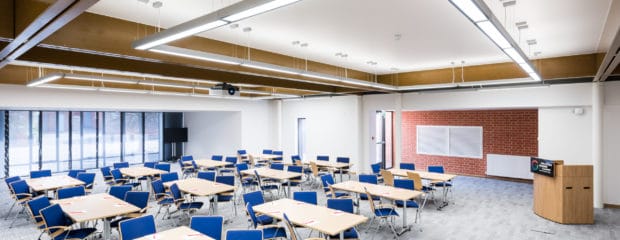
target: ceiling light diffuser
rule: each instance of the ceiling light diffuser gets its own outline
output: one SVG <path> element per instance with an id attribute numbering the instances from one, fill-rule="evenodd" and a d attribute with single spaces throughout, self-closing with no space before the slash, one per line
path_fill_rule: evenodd
<path id="1" fill-rule="evenodd" d="M 272 0 L 274 1 L 269 1 L 265 3 L 234 14 L 227 16 L 222 19 L 229 22 L 233 22 L 237 21 L 256 15 L 270 11 L 299 1 L 301 0 Z"/>
<path id="2" fill-rule="evenodd" d="M 484 14 L 472 1 L 473 0 L 450 0 L 450 2 L 454 5 L 469 18 L 470 18 L 470 20 L 474 22 L 478 22 L 487 20 L 487 18 Z"/>
<path id="3" fill-rule="evenodd" d="M 489 21 L 484 21 L 476 23 L 481 30 L 494 42 L 501 48 L 504 49 L 509 48 L 512 46 L 511 45 L 508 41 L 493 24 Z"/>
<path id="4" fill-rule="evenodd" d="M 505 53 L 517 63 L 519 64 L 526 63 L 525 59 L 518 53 L 516 49 L 512 48 L 506 48 L 508 49 L 503 49 Z"/>
<path id="5" fill-rule="evenodd" d="M 206 31 L 228 24 L 228 22 L 220 20 L 216 20 L 203 23 L 197 23 L 190 26 L 186 26 L 178 25 L 182 27 L 171 30 L 172 32 L 163 31 L 146 37 L 133 43 L 133 48 L 140 50 L 145 50 L 183 38 L 197 34 Z M 186 23 L 191 23 L 191 21 Z"/>
<path id="6" fill-rule="evenodd" d="M 32 87 L 36 86 L 53 81 L 60 79 L 65 75 L 62 73 L 53 73 L 48 75 L 47 75 L 34 80 L 27 84 L 28 87 Z"/>
<path id="7" fill-rule="evenodd" d="M 163 46 L 158 46 L 148 50 L 150 51 L 170 55 L 200 60 L 221 63 L 223 64 L 238 65 L 241 63 L 240 59 L 226 56 L 224 55 L 215 54 L 183 48 L 176 47 L 165 45 L 161 45 Z"/>
<path id="8" fill-rule="evenodd" d="M 264 63 L 252 62 L 248 62 L 246 63 L 242 63 L 241 66 L 257 69 L 262 70 L 277 72 L 282 73 L 295 75 L 300 74 L 300 71 L 298 71 L 292 68 L 290 68 L 274 65 Z"/>
<path id="9" fill-rule="evenodd" d="M 137 84 L 143 85 L 156 86 L 166 87 L 179 88 L 190 89 L 194 87 L 195 86 L 181 84 L 171 83 L 160 82 L 154 81 L 141 81 Z"/>

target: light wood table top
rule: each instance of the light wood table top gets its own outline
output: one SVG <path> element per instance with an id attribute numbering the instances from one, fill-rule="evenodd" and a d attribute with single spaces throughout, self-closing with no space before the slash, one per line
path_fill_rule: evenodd
<path id="1" fill-rule="evenodd" d="M 136 240 L 213 240 L 213 238 L 207 236 L 186 226 L 178 227 L 142 237 Z"/>
<path id="2" fill-rule="evenodd" d="M 249 169 L 241 171 L 242 174 L 247 175 L 254 175 L 254 170 L 256 170 L 261 177 L 280 180 L 287 180 L 289 179 L 301 177 L 303 175 L 300 173 L 290 172 L 286 171 L 278 170 L 267 168 L 252 168 L 254 169 Z"/>
<path id="3" fill-rule="evenodd" d="M 416 171 L 401 169 L 389 169 L 388 171 L 392 172 L 393 175 L 403 177 L 407 177 L 407 172 L 411 172 L 418 173 L 422 179 L 424 179 L 444 182 L 449 181 L 456 177 L 458 175 L 448 174 L 437 173 L 422 171 Z"/>
<path id="4" fill-rule="evenodd" d="M 175 183 L 176 183 L 181 191 L 187 193 L 197 196 L 207 196 L 214 195 L 220 193 L 229 192 L 235 190 L 236 187 L 225 184 L 206 180 L 197 178 L 188 178 L 185 179 L 174 181 L 164 183 L 164 186 L 168 188 Z"/>
<path id="5" fill-rule="evenodd" d="M 423 192 L 411 190 L 389 186 L 381 185 L 366 183 L 355 181 L 348 181 L 344 182 L 338 183 L 331 185 L 332 188 L 343 191 L 359 193 L 365 193 L 365 187 L 371 195 L 394 200 L 409 200 L 417 197 L 423 194 Z"/>
<path id="6" fill-rule="evenodd" d="M 348 163 L 343 163 L 324 161 L 311 161 L 309 162 L 314 162 L 319 167 L 325 167 L 338 169 L 343 168 L 349 167 L 353 165 L 354 164 Z"/>
<path id="7" fill-rule="evenodd" d="M 32 190 L 37 192 L 42 191 L 54 190 L 62 188 L 82 185 L 86 184 L 84 182 L 71 177 L 66 175 L 55 175 L 57 176 L 41 177 L 42 178 L 26 179 L 26 182 Z"/>
<path id="8" fill-rule="evenodd" d="M 53 200 L 52 203 L 58 203 L 66 214 L 68 216 L 75 222 L 83 222 L 114 217 L 126 214 L 140 211 L 141 209 L 131 204 L 117 198 L 106 193 L 99 193 L 97 194 L 92 194 L 84 196 L 70 198 L 59 200 Z"/>
<path id="9" fill-rule="evenodd" d="M 225 167 L 233 164 L 230 163 L 225 161 L 217 161 L 209 159 L 198 159 L 200 160 L 195 160 L 196 163 L 199 167 L 204 168 L 218 168 Z"/>
<path id="10" fill-rule="evenodd" d="M 158 169 L 150 168 L 142 166 L 133 166 L 131 167 L 125 168 L 121 168 L 119 169 L 122 174 L 133 178 L 137 178 L 145 176 L 153 176 L 165 173 L 167 172 Z"/>
<path id="11" fill-rule="evenodd" d="M 360 215 L 353 214 L 327 208 L 327 207 L 310 204 L 286 198 L 258 205 L 253 207 L 254 211 L 275 218 L 282 220 L 283 216 L 285 212 L 293 224 L 311 229 L 330 235 L 336 235 L 340 233 L 367 221 L 367 217 Z"/>

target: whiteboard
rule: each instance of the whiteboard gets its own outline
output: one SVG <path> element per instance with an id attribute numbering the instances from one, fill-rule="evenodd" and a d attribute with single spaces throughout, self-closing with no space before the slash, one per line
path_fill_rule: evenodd
<path id="1" fill-rule="evenodd" d="M 449 155 L 448 136 L 448 128 L 441 126 L 417 126 L 417 154 L 438 155 Z"/>
<path id="2" fill-rule="evenodd" d="M 449 150 L 450 156 L 462 157 L 471 158 L 482 158 L 483 154 L 482 133 L 482 127 L 459 127 L 453 126 L 449 128 Z"/>
<path id="3" fill-rule="evenodd" d="M 483 155 L 483 128 L 480 126 L 432 126 L 418 125 L 416 128 L 416 148 L 417 154 L 447 156 L 473 158 L 482 159 Z"/>

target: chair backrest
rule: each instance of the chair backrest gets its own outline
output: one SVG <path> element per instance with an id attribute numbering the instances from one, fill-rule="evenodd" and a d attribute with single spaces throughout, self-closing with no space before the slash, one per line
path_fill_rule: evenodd
<path id="1" fill-rule="evenodd" d="M 229 163 L 236 164 L 238 159 L 236 156 L 227 156 L 225 160 L 225 161 Z"/>
<path id="2" fill-rule="evenodd" d="M 139 238 L 148 235 L 156 233 L 156 229 L 155 222 L 153 215 L 146 215 L 144 216 L 130 219 L 121 221 L 119 225 L 120 240 L 131 240 Z"/>
<path id="3" fill-rule="evenodd" d="M 407 172 L 407 178 L 413 180 L 414 182 L 414 189 L 420 191 L 423 189 L 423 183 L 421 177 L 418 173 L 412 172 Z"/>
<path id="4" fill-rule="evenodd" d="M 335 182 L 331 174 L 329 174 L 321 176 L 321 181 L 325 192 L 331 191 L 330 190 L 330 186 L 334 184 Z"/>
<path id="5" fill-rule="evenodd" d="M 270 168 L 275 170 L 279 170 L 283 171 L 284 169 L 284 164 L 280 163 L 272 163 L 270 167 Z"/>
<path id="6" fill-rule="evenodd" d="M 221 240 L 223 225 L 223 216 L 192 216 L 190 220 L 189 226 L 190 228 L 210 237 L 216 240 Z"/>
<path id="7" fill-rule="evenodd" d="M 237 150 L 237 153 L 240 155 L 247 155 L 247 151 L 243 149 L 239 150 Z"/>
<path id="8" fill-rule="evenodd" d="M 57 194 L 57 198 L 60 199 L 64 199 L 79 196 L 84 196 L 85 194 L 85 190 L 84 186 L 77 186 L 75 187 L 70 187 L 66 188 L 58 189 Z"/>
<path id="9" fill-rule="evenodd" d="M 350 158 L 348 157 L 337 157 L 336 160 L 336 162 L 341 163 L 350 163 Z"/>
<path id="10" fill-rule="evenodd" d="M 376 163 L 371 165 L 371 169 L 374 174 L 379 174 L 381 169 L 381 165 L 380 163 Z"/>
<path id="11" fill-rule="evenodd" d="M 107 177 L 111 177 L 111 168 L 109 166 L 105 166 L 101 168 L 100 169 L 100 170 L 102 174 L 105 177 L 103 178 Z"/>
<path id="12" fill-rule="evenodd" d="M 378 177 L 376 175 L 372 174 L 360 174 L 359 177 L 359 182 L 369 183 L 374 184 L 378 184 Z"/>
<path id="13" fill-rule="evenodd" d="M 179 179 L 178 173 L 176 172 L 169 172 L 171 173 L 167 173 L 161 174 L 161 181 L 165 183 L 166 182 L 175 181 Z"/>
<path id="14" fill-rule="evenodd" d="M 328 208 L 338 210 L 349 213 L 353 213 L 353 200 L 349 198 L 343 199 L 339 199 L 333 198 L 331 199 L 327 199 L 327 206 Z"/>
<path id="15" fill-rule="evenodd" d="M 442 166 L 428 166 L 428 172 L 441 173 L 443 174 L 444 172 L 444 167 Z"/>
<path id="16" fill-rule="evenodd" d="M 196 161 L 192 160 L 191 163 L 194 169 L 195 170 L 197 170 L 201 168 L 197 165 Z"/>
<path id="17" fill-rule="evenodd" d="M 303 168 L 302 166 L 294 165 L 290 165 L 292 166 L 288 166 L 287 169 L 288 172 L 302 173 L 303 172 Z"/>
<path id="18" fill-rule="evenodd" d="M 367 196 L 371 210 L 371 211 L 374 215 L 375 211 L 375 208 L 373 195 L 370 194 L 368 190 L 364 187 L 364 190 Z"/>
<path id="19" fill-rule="evenodd" d="M 80 173 L 77 175 L 77 179 L 85 183 L 85 188 L 88 189 L 92 189 L 96 175 L 96 173 Z"/>
<path id="20" fill-rule="evenodd" d="M 311 191 L 307 191 L 305 192 L 294 192 L 293 195 L 293 199 L 299 201 L 311 204 L 317 205 L 318 203 L 318 201 L 317 192 Z"/>
<path id="21" fill-rule="evenodd" d="M 262 154 L 273 154 L 273 150 L 268 149 L 264 149 L 262 152 Z"/>
<path id="22" fill-rule="evenodd" d="M 52 175 L 51 172 L 51 170 L 40 170 L 38 171 L 31 171 L 30 174 L 30 178 L 35 178 L 48 177 Z"/>
<path id="23" fill-rule="evenodd" d="M 240 177 L 242 175 L 241 172 L 242 171 L 249 169 L 249 165 L 246 163 L 238 163 L 240 164 L 236 164 L 237 173 Z"/>
<path id="24" fill-rule="evenodd" d="M 125 168 L 129 167 L 129 162 L 115 162 L 117 163 L 113 163 L 113 167 L 116 169 L 121 168 Z"/>
<path id="25" fill-rule="evenodd" d="M 283 160 L 283 151 L 273 151 L 272 154 L 275 155 L 280 156 L 275 158 L 274 159 L 274 160 L 278 160 L 279 161 Z"/>
<path id="26" fill-rule="evenodd" d="M 256 170 L 254 170 L 254 174 L 259 185 L 260 186 L 262 186 L 262 180 L 260 176 Z"/>
<path id="27" fill-rule="evenodd" d="M 320 161 L 329 161 L 329 156 L 325 155 L 317 155 L 316 159 Z"/>
<path id="28" fill-rule="evenodd" d="M 399 188 L 401 188 L 411 190 L 415 190 L 414 185 L 414 181 L 410 179 L 394 179 L 394 187 Z"/>
<path id="29" fill-rule="evenodd" d="M 389 186 L 393 186 L 393 183 L 394 177 L 392 173 L 392 172 L 382 169 L 380 172 L 380 173 L 384 180 L 384 184 Z"/>
<path id="30" fill-rule="evenodd" d="M 253 206 L 263 204 L 264 202 L 264 198 L 261 191 L 254 191 L 256 192 L 252 192 L 244 194 L 243 195 L 243 199 L 246 205 L 247 204 L 252 204 Z"/>
<path id="31" fill-rule="evenodd" d="M 154 194 L 164 194 L 165 192 L 165 188 L 162 181 L 160 180 L 156 180 L 151 182 L 152 189 Z"/>
<path id="32" fill-rule="evenodd" d="M 149 168 L 155 168 L 155 166 L 159 163 L 157 162 L 144 162 L 143 166 Z"/>
<path id="33" fill-rule="evenodd" d="M 228 230 L 226 233 L 226 240 L 261 240 L 263 239 L 263 235 L 262 230 Z"/>
<path id="34" fill-rule="evenodd" d="M 178 200 L 183 198 L 183 196 L 177 184 L 175 183 L 171 185 L 170 188 L 169 187 L 171 193 L 174 200 Z"/>
<path id="35" fill-rule="evenodd" d="M 298 240 L 297 232 L 296 231 L 292 223 L 286 214 L 287 213 L 283 213 L 284 222 L 290 234 L 290 236 L 291 240 Z"/>
<path id="36" fill-rule="evenodd" d="M 127 192 L 131 190 L 132 187 L 129 185 L 123 185 L 121 186 L 111 186 L 109 190 L 109 194 L 121 200 L 125 199 L 125 196 Z"/>
<path id="37" fill-rule="evenodd" d="M 234 186 L 234 176 L 229 175 L 227 176 L 217 176 L 216 181 L 218 183 L 226 184 L 227 185 Z"/>
<path id="38" fill-rule="evenodd" d="M 112 169 L 110 172 L 112 176 L 115 180 L 122 179 L 122 174 L 119 169 Z"/>
<path id="39" fill-rule="evenodd" d="M 59 204 L 54 204 L 40 210 L 39 212 L 44 221 L 46 228 L 48 228 L 48 234 L 52 235 L 53 234 L 59 231 L 65 231 L 57 228 L 55 229 L 51 227 L 65 226 L 69 226 L 71 224 L 68 219 L 65 215 L 61 208 Z"/>
<path id="40" fill-rule="evenodd" d="M 220 161 L 224 160 L 223 159 L 223 156 L 221 155 L 212 155 L 211 160 Z"/>
<path id="41" fill-rule="evenodd" d="M 413 163 L 400 163 L 400 169 L 411 170 L 415 170 L 415 164 Z"/>
<path id="42" fill-rule="evenodd" d="M 318 167 L 316 163 L 314 162 L 310 162 L 310 166 L 312 173 L 314 177 L 318 177 L 319 173 Z"/>
<path id="43" fill-rule="evenodd" d="M 157 163 L 155 166 L 156 169 L 167 172 L 170 172 L 171 166 L 169 163 Z"/>
<path id="44" fill-rule="evenodd" d="M 206 180 L 211 181 L 215 181 L 216 176 L 216 172 L 212 171 L 201 171 L 197 173 L 197 178 Z"/>
<path id="45" fill-rule="evenodd" d="M 19 176 L 12 176 L 14 177 L 9 177 L 5 179 L 5 182 L 8 188 L 10 188 L 9 184 L 12 182 L 16 181 L 21 180 L 21 177 Z"/>
<path id="46" fill-rule="evenodd" d="M 150 192 L 138 191 L 127 191 L 123 200 L 141 209 L 145 209 L 148 205 L 149 197 Z"/>
<path id="47" fill-rule="evenodd" d="M 79 173 L 83 173 L 87 171 L 83 170 L 69 170 L 68 174 L 67 175 L 73 178 L 77 178 L 77 176 Z"/>
<path id="48" fill-rule="evenodd" d="M 32 217 L 35 221 L 36 222 L 40 222 L 42 219 L 40 215 L 40 210 L 47 207 L 51 205 L 51 204 L 47 196 L 40 196 L 35 198 L 34 198 L 27 202 L 27 205 Z"/>
<path id="49" fill-rule="evenodd" d="M 299 155 L 292 155 L 291 158 L 291 160 L 294 164 L 297 160 L 301 160 L 301 159 Z"/>
<path id="50" fill-rule="evenodd" d="M 28 194 L 30 193 L 30 189 L 26 181 L 24 180 L 17 180 L 19 181 L 14 181 L 10 183 L 9 184 L 10 188 L 14 194 L 16 194 L 15 198 L 16 197 L 18 199 L 22 199 L 27 197 L 29 196 L 23 195 L 18 195 L 21 194 Z"/>
<path id="51" fill-rule="evenodd" d="M 181 159 L 179 160 L 183 161 L 187 161 L 194 160 L 193 156 L 191 155 L 184 155 L 186 156 L 181 156 Z"/>
<path id="52" fill-rule="evenodd" d="M 256 228 L 258 224 L 258 221 L 255 213 L 253 209 L 253 205 L 249 203 L 246 203 L 246 209 L 247 213 L 249 216 L 254 228 Z"/>

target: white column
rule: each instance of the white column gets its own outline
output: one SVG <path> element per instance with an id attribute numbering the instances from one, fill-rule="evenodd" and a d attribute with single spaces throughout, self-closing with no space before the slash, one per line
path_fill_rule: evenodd
<path id="1" fill-rule="evenodd" d="M 283 100 L 279 99 L 281 100 L 276 100 L 276 118 L 275 116 L 276 123 L 277 135 L 275 136 L 276 138 L 277 149 L 279 150 L 283 150 L 282 147 L 282 116 L 282 111 L 283 105 L 282 107 Z"/>
<path id="2" fill-rule="evenodd" d="M 594 82 L 592 86 L 592 158 L 593 167 L 594 201 L 594 208 L 603 208 L 603 178 L 602 174 L 603 165 L 602 167 L 603 149 L 602 141 L 603 135 L 603 116 L 604 94 L 604 83 L 600 82 Z"/>
<path id="3" fill-rule="evenodd" d="M 395 97 L 394 110 L 395 117 L 394 124 L 394 128 L 395 132 L 393 141 L 395 165 L 397 169 L 402 160 L 402 123 L 402 94 L 398 93 Z"/>

